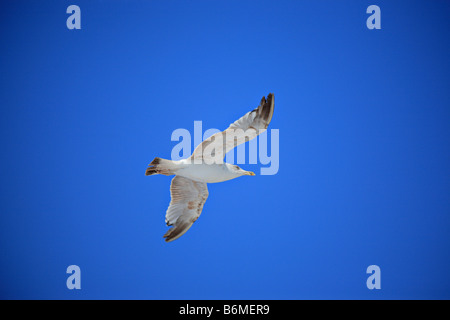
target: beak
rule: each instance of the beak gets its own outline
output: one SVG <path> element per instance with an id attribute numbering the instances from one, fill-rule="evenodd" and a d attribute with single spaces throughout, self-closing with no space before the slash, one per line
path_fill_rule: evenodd
<path id="1" fill-rule="evenodd" d="M 245 175 L 254 176 L 255 176 L 255 173 L 248 171 L 246 171 Z"/>

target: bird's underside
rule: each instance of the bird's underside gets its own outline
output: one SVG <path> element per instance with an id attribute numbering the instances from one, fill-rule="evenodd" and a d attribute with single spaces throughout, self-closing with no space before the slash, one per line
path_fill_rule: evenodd
<path id="1" fill-rule="evenodd" d="M 168 226 L 173 226 L 164 235 L 165 241 L 169 242 L 177 239 L 185 233 L 199 217 L 209 193 L 208 192 L 207 183 L 226 181 L 244 175 L 255 175 L 236 166 L 222 163 L 226 153 L 238 145 L 254 138 L 266 130 L 273 116 L 274 104 L 274 95 L 270 93 L 267 98 L 263 97 L 259 106 L 230 125 L 225 131 L 215 134 L 201 143 L 194 151 L 190 158 L 178 161 L 173 161 L 159 158 L 155 158 L 150 164 L 146 171 L 146 175 L 162 174 L 175 176 L 172 180 L 170 189 L 171 201 L 166 213 L 165 221 Z M 219 158 L 221 163 L 217 163 Z"/>

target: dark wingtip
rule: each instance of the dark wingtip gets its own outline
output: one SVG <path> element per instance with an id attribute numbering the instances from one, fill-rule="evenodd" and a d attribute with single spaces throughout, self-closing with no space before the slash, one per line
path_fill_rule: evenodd
<path id="1" fill-rule="evenodd" d="M 171 228 L 163 235 L 165 242 L 170 242 L 175 240 L 182 236 L 189 228 L 184 229 L 176 226 Z"/>
<path id="2" fill-rule="evenodd" d="M 265 96 L 263 96 L 260 102 L 260 105 L 264 105 L 266 102 Z"/>
<path id="3" fill-rule="evenodd" d="M 274 109 L 274 95 L 273 93 L 269 93 L 267 96 L 267 101 L 263 96 L 263 98 L 265 102 L 262 109 L 262 115 L 263 119 L 267 122 L 267 126 L 269 124 L 272 118 Z"/>

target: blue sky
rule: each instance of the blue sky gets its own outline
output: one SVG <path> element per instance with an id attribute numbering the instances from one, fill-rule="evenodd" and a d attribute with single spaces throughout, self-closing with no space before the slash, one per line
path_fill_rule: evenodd
<path id="1" fill-rule="evenodd" d="M 87 1 L 2 1 L 0 9 L 0 97 L 1 147 L 0 297 L 4 299 L 450 299 L 450 126 L 450 21 L 450 4 L 446 1 Z M 170 177 L 144 175 L 147 164 L 156 156 L 168 159 L 176 142 L 169 140 L 174 129 L 183 128 L 193 131 L 194 120 L 203 120 L 203 129 L 223 128 L 258 105 L 261 96 L 275 92 L 275 112 L 269 128 L 280 130 L 279 170 L 276 175 L 247 177 L 209 186 L 210 194 L 200 218 L 184 236 L 171 243 L 164 243 L 164 215 L 170 201 Z M 81 290 L 66 289 L 66 267 L 75 264 L 81 268 Z M 366 28 L 367 7 L 373 3 L 381 7 L 381 31 Z M 81 30 L 66 29 L 67 7 L 73 3 L 81 7 Z M 368 290 L 366 267 L 377 264 L 381 270 L 381 290 Z M 261 165 L 242 164 L 242 168 L 258 172 Z"/>

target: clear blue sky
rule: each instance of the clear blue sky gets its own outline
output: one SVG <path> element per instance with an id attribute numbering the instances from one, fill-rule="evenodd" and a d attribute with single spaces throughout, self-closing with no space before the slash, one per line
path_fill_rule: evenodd
<path id="1" fill-rule="evenodd" d="M 152 299 L 339 299 L 450 298 L 450 38 L 449 1 L 112 1 L 2 1 L 0 8 L 0 102 L 2 182 L 0 186 L 0 298 L 77 299 L 115 298 Z M 278 175 L 247 177 L 209 186 L 210 195 L 200 218 L 182 238 L 168 244 L 163 241 L 165 212 L 170 201 L 170 176 L 143 176 L 147 165 L 155 156 L 169 158 L 175 143 L 169 139 L 176 128 L 193 129 L 194 120 L 203 120 L 203 128 L 223 128 L 256 106 L 262 95 L 275 92 L 275 111 L 270 128 L 280 130 L 280 166 Z M 81 268 L 81 290 L 66 289 L 66 268 L 73 263 Z M 73 3 L 81 7 L 81 30 L 66 29 L 67 7 Z M 366 289 L 366 268 L 374 264 L 381 268 L 381 290 Z M 381 30 L 368 30 L 366 8 L 373 3 L 381 7 Z M 240 166 L 258 173 L 262 164 Z"/>

